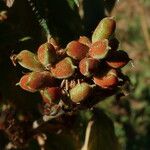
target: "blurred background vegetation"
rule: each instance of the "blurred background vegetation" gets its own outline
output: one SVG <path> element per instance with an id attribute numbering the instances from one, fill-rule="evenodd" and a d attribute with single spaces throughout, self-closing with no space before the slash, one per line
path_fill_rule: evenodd
<path id="1" fill-rule="evenodd" d="M 123 72 L 128 75 L 131 81 L 131 86 L 124 88 L 126 96 L 119 99 L 115 96 L 108 98 L 108 100 L 103 101 L 98 104 L 98 108 L 105 111 L 106 114 L 114 121 L 115 131 L 121 145 L 121 149 L 126 150 L 150 150 L 150 66 L 150 17 L 149 19 L 150 11 L 150 0 L 122 0 L 118 1 L 112 0 L 84 0 L 79 1 L 80 7 L 78 8 L 78 1 L 74 0 L 63 0 L 43 1 L 37 0 L 35 1 L 36 6 L 40 12 L 41 16 L 47 19 L 49 28 L 52 35 L 61 42 L 62 48 L 68 42 L 79 37 L 81 35 L 91 36 L 92 32 L 100 20 L 106 15 L 115 17 L 117 24 L 116 36 L 120 42 L 120 49 L 126 50 L 133 61 L 123 68 Z M 22 113 L 26 112 L 31 114 L 31 118 L 37 119 L 40 115 L 38 108 L 37 110 L 38 105 L 41 101 L 41 97 L 37 94 L 31 94 L 22 90 L 14 85 L 19 81 L 19 80 L 25 70 L 18 66 L 14 67 L 9 58 L 12 53 L 17 53 L 23 49 L 28 49 L 34 52 L 40 44 L 46 41 L 45 34 L 39 24 L 35 15 L 31 10 L 31 8 L 26 0 L 15 0 L 13 6 L 9 9 L 2 0 L 0 2 L 0 69 L 1 67 L 0 76 L 0 103 L 10 103 L 14 104 L 18 112 Z M 74 131 L 70 131 L 70 133 L 65 135 L 57 135 L 50 132 L 49 149 L 56 150 L 60 148 L 57 144 L 57 141 L 63 141 L 59 143 L 63 149 L 74 150 L 70 134 Z M 0 144 L 2 148 L 6 144 L 8 140 L 4 133 L 0 131 Z M 82 122 L 86 122 L 86 118 L 90 114 L 81 112 L 80 118 Z M 71 130 L 80 131 L 82 137 L 83 132 L 85 132 L 85 126 L 76 128 Z M 34 143 L 36 141 L 32 141 L 29 149 L 38 149 Z M 68 123 L 68 127 L 73 126 Z"/>
<path id="2" fill-rule="evenodd" d="M 120 41 L 120 48 L 125 49 L 133 60 L 133 66 L 130 64 L 123 69 L 125 74 L 128 74 L 132 84 L 131 90 L 129 95 L 125 97 L 121 98 L 120 102 L 116 104 L 112 97 L 109 101 L 105 101 L 100 104 L 100 106 L 103 105 L 104 109 L 110 114 L 115 121 L 116 134 L 119 136 L 119 140 L 122 144 L 123 148 L 129 150 L 148 150 L 150 146 L 150 67 L 149 69 L 150 61 L 150 21 L 149 17 L 150 11 L 150 1 L 146 0 L 133 0 L 135 1 L 127 0 L 120 0 L 116 5 L 111 14 L 116 17 L 117 21 L 117 36 Z"/>

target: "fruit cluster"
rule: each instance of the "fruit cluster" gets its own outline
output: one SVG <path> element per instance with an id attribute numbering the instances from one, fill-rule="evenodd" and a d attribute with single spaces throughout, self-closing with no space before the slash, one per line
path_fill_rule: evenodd
<path id="1" fill-rule="evenodd" d="M 23 50 L 18 54 L 12 56 L 12 59 L 15 64 L 18 63 L 23 67 L 33 72 L 23 75 L 18 84 L 23 89 L 30 92 L 34 92 L 39 91 L 41 94 L 44 102 L 50 104 L 49 105 L 62 103 L 66 105 L 76 105 L 81 104 L 87 100 L 92 101 L 95 95 L 98 95 L 98 93 L 103 93 L 103 91 L 111 91 L 119 87 L 123 79 L 122 78 L 121 68 L 125 66 L 130 60 L 127 53 L 122 50 L 118 50 L 119 43 L 114 34 L 116 26 L 116 23 L 114 19 L 109 17 L 105 17 L 107 18 L 102 19 L 93 33 L 91 40 L 85 36 L 80 36 L 79 40 L 74 40 L 67 44 L 66 48 L 62 49 L 55 43 L 54 39 L 50 39 L 50 41 L 43 44 L 39 47 L 36 54 L 33 53 L 27 50 Z M 107 97 L 107 95 L 104 96 Z"/>

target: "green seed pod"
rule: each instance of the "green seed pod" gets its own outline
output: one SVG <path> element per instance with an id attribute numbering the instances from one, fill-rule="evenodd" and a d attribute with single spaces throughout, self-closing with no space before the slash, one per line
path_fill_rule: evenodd
<path id="1" fill-rule="evenodd" d="M 32 92 L 36 92 L 36 91 L 46 87 L 49 86 L 53 86 L 54 84 L 54 78 L 51 77 L 50 72 L 46 71 L 42 72 L 32 72 L 23 76 L 22 77 L 17 85 L 20 85 L 21 88 L 27 91 Z"/>
<path id="2" fill-rule="evenodd" d="M 59 102 L 59 101 L 61 97 L 61 89 L 58 87 L 47 87 L 49 88 L 45 88 L 45 89 L 40 91 L 41 94 L 44 102 L 47 103 L 52 104 L 50 103 L 55 103 Z"/>
<path id="3" fill-rule="evenodd" d="M 93 33 L 92 38 L 92 43 L 93 43 L 99 40 L 103 39 L 107 39 L 112 35 L 113 35 L 114 32 L 116 27 L 116 23 L 114 19 L 110 17 L 105 17 L 107 18 L 102 19 L 98 25 Z"/>
<path id="4" fill-rule="evenodd" d="M 80 84 L 78 84 L 69 91 L 70 97 L 70 98 L 73 102 L 78 103 L 86 99 L 90 95 L 92 90 L 92 86 L 91 86 L 88 84 L 84 82 Z"/>
<path id="5" fill-rule="evenodd" d="M 44 70 L 44 66 L 40 63 L 36 55 L 33 53 L 27 50 L 25 50 L 21 51 L 18 55 L 16 55 L 14 59 L 23 67 L 32 71 L 40 71 Z"/>
<path id="6" fill-rule="evenodd" d="M 79 64 L 79 68 L 82 75 L 83 74 L 85 76 L 89 77 L 95 73 L 98 69 L 99 65 L 99 61 L 97 59 L 89 58 L 85 58 L 81 60 Z"/>
<path id="7" fill-rule="evenodd" d="M 53 45 L 49 43 L 45 43 L 43 44 L 38 48 L 37 55 L 40 62 L 45 66 L 50 65 L 48 64 L 53 64 L 56 60 L 57 56 L 56 55 L 56 51 Z"/>
<path id="8" fill-rule="evenodd" d="M 77 41 L 73 41 L 71 42 L 67 45 L 66 50 L 67 55 L 76 60 L 80 60 L 84 58 L 84 56 L 85 58 L 88 52 L 89 47 Z"/>
<path id="9" fill-rule="evenodd" d="M 89 56 L 95 59 L 103 59 L 107 54 L 110 48 L 108 45 L 108 41 L 106 38 L 105 40 L 101 40 L 96 42 L 92 44 L 89 50 Z"/>
<path id="10" fill-rule="evenodd" d="M 52 77 L 53 76 L 56 78 L 61 79 L 68 78 L 72 76 L 74 74 L 75 70 L 76 67 L 74 66 L 72 61 L 71 58 L 67 57 L 57 63 L 56 65 L 51 68 Z"/>

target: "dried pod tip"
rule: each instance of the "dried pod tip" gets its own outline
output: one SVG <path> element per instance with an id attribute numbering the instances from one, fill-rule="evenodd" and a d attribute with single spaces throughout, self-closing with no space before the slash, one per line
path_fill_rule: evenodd
<path id="1" fill-rule="evenodd" d="M 88 98 L 88 96 L 91 94 L 92 88 L 93 87 L 88 84 L 84 82 L 80 84 L 78 84 L 73 88 L 69 91 L 70 97 L 70 98 L 73 102 L 78 103 Z"/>
<path id="2" fill-rule="evenodd" d="M 45 43 L 43 44 L 38 48 L 37 55 L 40 62 L 45 66 L 46 66 L 55 62 L 57 57 L 56 55 L 56 51 L 54 47 L 51 43 Z"/>
<path id="3" fill-rule="evenodd" d="M 108 45 L 108 41 L 106 38 L 105 40 L 101 40 L 96 42 L 91 45 L 89 52 L 89 56 L 96 59 L 101 59 L 105 58 L 105 57 L 107 54 L 110 48 Z"/>
<path id="4" fill-rule="evenodd" d="M 16 66 L 17 62 L 16 57 L 17 55 L 16 54 L 12 54 L 10 57 L 11 60 L 14 66 Z"/>
<path id="5" fill-rule="evenodd" d="M 89 47 L 91 46 L 91 42 L 89 38 L 85 36 L 80 36 L 78 42 L 79 42 Z"/>
<path id="6" fill-rule="evenodd" d="M 131 60 L 128 55 L 125 51 L 120 50 L 118 51 L 114 51 L 109 53 L 106 59 L 106 62 L 110 67 L 115 68 L 122 68 L 123 67 Z"/>
<path id="7" fill-rule="evenodd" d="M 81 60 L 79 64 L 79 68 L 82 75 L 83 74 L 85 76 L 89 77 L 95 73 L 98 69 L 99 65 L 99 61 L 97 59 L 89 58 L 85 58 Z"/>
<path id="8" fill-rule="evenodd" d="M 16 54 L 15 60 L 16 58 L 16 62 L 17 62 L 23 67 L 32 71 L 42 71 L 44 70 L 44 66 L 40 63 L 36 55 L 33 53 L 27 50 L 25 50 L 21 51 L 17 56 Z"/>
<path id="9" fill-rule="evenodd" d="M 98 25 L 93 33 L 92 38 L 92 43 L 93 43 L 99 40 L 104 39 L 108 39 L 112 36 L 115 31 L 116 27 L 116 21 L 111 17 L 107 17 L 103 19 L 102 19 Z"/>
<path id="10" fill-rule="evenodd" d="M 55 78 L 62 79 L 71 77 L 74 73 L 75 71 L 76 66 L 74 66 L 72 61 L 71 58 L 67 57 L 57 63 L 56 65 L 51 68 L 52 77 L 53 75 Z"/>
<path id="11" fill-rule="evenodd" d="M 48 43 L 51 43 L 54 47 L 57 51 L 58 50 L 60 46 L 58 42 L 59 41 L 53 38 L 49 38 L 48 41 Z"/>
<path id="12" fill-rule="evenodd" d="M 109 89 L 113 88 L 113 87 L 117 86 L 118 82 L 118 80 L 117 71 L 114 69 L 109 70 L 104 76 L 94 76 L 93 79 L 94 83 L 102 88 Z"/>
<path id="13" fill-rule="evenodd" d="M 84 56 L 85 58 L 88 52 L 89 47 L 77 41 L 72 41 L 67 45 L 66 50 L 67 55 L 76 60 L 80 60 L 84 58 Z"/>
<path id="14" fill-rule="evenodd" d="M 44 102 L 47 103 L 51 104 L 52 103 L 58 103 L 61 97 L 61 89 L 58 87 L 50 87 L 46 88 L 40 91 L 41 94 Z"/>

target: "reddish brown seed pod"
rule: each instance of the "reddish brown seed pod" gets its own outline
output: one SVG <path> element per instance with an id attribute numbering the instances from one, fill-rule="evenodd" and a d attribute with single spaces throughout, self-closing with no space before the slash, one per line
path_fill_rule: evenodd
<path id="1" fill-rule="evenodd" d="M 20 83 L 15 84 L 18 85 L 20 85 L 21 88 L 27 91 L 31 92 L 35 92 L 38 90 L 31 88 L 29 88 L 31 87 L 27 85 L 29 84 L 27 84 L 30 79 L 30 75 L 29 74 L 25 74 L 27 75 L 22 76 L 19 82 Z"/>
<path id="2" fill-rule="evenodd" d="M 72 61 L 71 58 L 67 57 L 57 63 L 55 66 L 51 67 L 51 72 L 53 77 L 54 76 L 56 78 L 61 79 L 68 78 L 72 76 L 74 74 L 76 66 L 74 66 Z"/>
<path id="3" fill-rule="evenodd" d="M 84 56 L 85 58 L 88 52 L 89 48 L 89 47 L 77 41 L 72 41 L 67 45 L 66 50 L 67 55 L 76 60 L 80 60 L 84 58 Z"/>
<path id="4" fill-rule="evenodd" d="M 50 65 L 48 64 L 53 64 L 56 60 L 57 56 L 56 55 L 56 51 L 54 47 L 51 43 L 45 43 L 43 44 L 38 48 L 37 55 L 40 62 L 45 66 Z"/>
<path id="5" fill-rule="evenodd" d="M 80 36 L 78 41 L 83 44 L 89 47 L 90 47 L 92 43 L 91 42 L 89 38 L 85 36 Z"/>
<path id="6" fill-rule="evenodd" d="M 79 84 L 78 84 L 73 88 L 69 91 L 70 98 L 73 102 L 78 103 L 86 99 L 90 95 L 92 90 L 92 86 L 84 82 Z"/>
<path id="7" fill-rule="evenodd" d="M 115 31 L 116 27 L 116 21 L 111 17 L 107 17 L 103 19 L 102 19 L 94 31 L 92 35 L 92 43 L 93 43 L 100 40 L 105 39 L 109 39 L 110 37 L 111 36 L 112 36 Z"/>
<path id="8" fill-rule="evenodd" d="M 79 68 L 82 75 L 83 74 L 85 76 L 89 77 L 95 73 L 98 69 L 99 65 L 99 61 L 97 59 L 89 58 L 85 58 L 81 60 L 79 64 Z"/>
<path id="9" fill-rule="evenodd" d="M 105 75 L 102 75 L 104 76 L 98 75 L 93 77 L 93 79 L 94 83 L 102 88 L 111 88 L 117 86 L 118 82 L 117 71 L 114 69 L 109 70 Z"/>
<path id="10" fill-rule="evenodd" d="M 17 62 L 23 67 L 32 71 L 42 71 L 44 70 L 44 66 L 40 63 L 36 55 L 33 53 L 27 50 L 25 50 L 21 51 L 18 55 L 14 55 L 12 56 L 15 61 Z"/>
<path id="11" fill-rule="evenodd" d="M 46 71 L 42 72 L 32 72 L 27 74 L 23 76 L 22 77 L 17 85 L 20 85 L 21 88 L 27 91 L 32 92 L 36 92 L 36 91 L 46 87 L 49 86 L 53 86 L 54 84 L 54 78 L 51 77 L 50 72 Z"/>
<path id="12" fill-rule="evenodd" d="M 89 56 L 96 59 L 103 59 L 107 54 L 110 48 L 108 45 L 108 41 L 106 38 L 105 40 L 101 40 L 96 42 L 92 44 L 89 50 Z"/>
<path id="13" fill-rule="evenodd" d="M 52 104 L 50 103 L 55 103 L 59 102 L 59 101 L 61 97 L 61 89 L 58 87 L 50 87 L 46 88 L 40 91 L 41 94 L 44 102 L 47 103 Z"/>
<path id="14" fill-rule="evenodd" d="M 131 60 L 128 55 L 125 51 L 120 50 L 118 51 L 114 51 L 109 53 L 106 59 L 106 62 L 110 67 L 115 68 L 122 68 L 123 67 Z"/>

